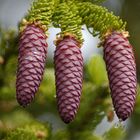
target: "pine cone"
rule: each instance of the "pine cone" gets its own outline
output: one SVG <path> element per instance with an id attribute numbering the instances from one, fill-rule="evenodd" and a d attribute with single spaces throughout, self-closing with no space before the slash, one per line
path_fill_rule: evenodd
<path id="1" fill-rule="evenodd" d="M 40 83 L 42 79 L 43 73 L 45 66 L 46 57 L 47 53 L 47 49 L 46 36 L 41 28 L 38 27 L 33 24 L 32 25 L 28 25 L 25 30 L 21 33 L 20 37 L 19 46 L 18 67 L 17 71 L 16 90 L 17 100 L 19 103 L 21 105 L 25 107 L 27 105 L 32 101 L 39 87 Z"/>
<path id="2" fill-rule="evenodd" d="M 83 59 L 80 48 L 78 47 L 79 43 L 72 37 L 68 36 L 66 36 L 58 43 L 57 44 L 57 45 L 54 56 L 55 71 L 56 81 L 56 86 L 57 102 L 59 113 L 62 119 L 65 123 L 69 123 L 70 122 L 74 119 L 78 109 L 80 103 L 80 99 L 82 87 L 83 73 Z"/>
<path id="3" fill-rule="evenodd" d="M 137 82 L 136 73 L 136 68 L 135 59 L 133 53 L 132 47 L 129 42 L 127 38 L 124 37 L 121 33 L 113 32 L 111 35 L 106 38 L 104 45 L 104 58 L 106 65 L 110 86 L 111 94 L 113 102 L 114 107 L 117 115 L 119 119 L 123 120 L 123 121 L 127 119 L 131 114 L 133 110 L 135 102 L 136 94 L 136 86 Z"/>

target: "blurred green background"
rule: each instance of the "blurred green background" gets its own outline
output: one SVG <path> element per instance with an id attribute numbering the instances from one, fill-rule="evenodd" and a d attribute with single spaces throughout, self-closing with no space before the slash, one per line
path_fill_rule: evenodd
<path id="1" fill-rule="evenodd" d="M 36 97 L 32 104 L 26 108 L 19 107 L 15 97 L 15 85 L 18 48 L 18 40 L 17 25 L 19 20 L 23 17 L 29 6 L 30 0 L 21 1 L 13 0 L 13 7 L 9 7 L 11 6 L 11 0 L 0 0 L 0 139 L 9 140 L 86 140 L 140 140 L 140 95 L 139 82 L 138 85 L 138 92 L 136 106 L 133 115 L 125 122 L 119 122 L 113 110 L 111 98 L 109 94 L 108 80 L 102 55 L 102 49 L 93 51 L 91 57 L 85 52 L 86 48 L 83 47 L 83 51 L 85 60 L 84 71 L 84 77 L 83 88 L 80 107 L 76 119 L 72 123 L 67 125 L 62 122 L 57 112 L 55 93 L 55 84 L 53 64 L 53 51 L 50 50 L 49 58 L 47 61 L 43 80 L 40 87 L 39 91 L 36 95 Z M 139 56 L 140 48 L 140 39 L 139 41 L 140 33 L 140 1 L 136 0 L 133 1 L 129 0 L 111 0 L 103 3 L 104 6 L 113 11 L 116 15 L 120 15 L 123 20 L 127 21 L 127 28 L 130 33 L 130 40 L 134 48 L 137 66 L 138 81 L 140 81 L 140 54 Z M 94 38 L 90 38 L 87 36 L 88 41 L 90 41 L 89 47 L 96 47 L 98 41 Z M 17 8 L 13 8 L 15 4 Z M 8 10 L 6 12 L 4 7 Z M 13 12 L 10 12 L 11 8 Z M 86 31 L 82 34 L 86 34 Z"/>

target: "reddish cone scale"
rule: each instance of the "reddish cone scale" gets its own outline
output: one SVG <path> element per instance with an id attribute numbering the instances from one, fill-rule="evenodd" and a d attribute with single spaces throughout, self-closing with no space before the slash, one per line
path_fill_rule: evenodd
<path id="1" fill-rule="evenodd" d="M 42 79 L 45 63 L 47 53 L 47 49 L 46 36 L 44 33 L 44 31 L 40 28 L 32 24 L 33 25 L 28 25 L 25 29 L 21 34 L 20 36 L 19 47 L 18 66 L 17 72 L 16 89 L 17 100 L 19 103 L 21 105 L 25 107 L 27 105 L 32 101 L 39 87 L 40 83 Z"/>
<path id="2" fill-rule="evenodd" d="M 77 46 L 79 46 L 79 42 L 78 42 L 73 38 L 75 37 L 67 36 L 57 43 L 57 45 L 56 50 L 54 56 L 55 71 L 56 81 L 56 87 L 57 101 L 59 113 L 62 119 L 65 123 L 69 123 L 70 122 L 74 119 L 78 109 L 80 101 L 81 92 L 82 88 L 83 72 L 83 59 L 80 48 Z"/>
<path id="3" fill-rule="evenodd" d="M 127 119 L 131 114 L 133 110 L 135 102 L 136 94 L 136 85 L 137 81 L 136 76 L 136 66 L 134 57 L 132 47 L 129 42 L 127 38 L 124 37 L 121 33 L 113 32 L 111 35 L 106 38 L 104 45 L 104 58 L 106 65 L 110 86 L 111 94 L 113 102 L 114 107 L 117 115 L 119 119 L 123 120 L 123 121 Z"/>

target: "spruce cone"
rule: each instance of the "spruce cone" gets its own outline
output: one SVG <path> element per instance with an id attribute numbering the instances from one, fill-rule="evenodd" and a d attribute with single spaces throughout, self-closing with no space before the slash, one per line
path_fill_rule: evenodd
<path id="1" fill-rule="evenodd" d="M 19 47 L 18 66 L 17 73 L 16 90 L 17 100 L 19 103 L 21 105 L 25 107 L 27 105 L 32 101 L 39 87 L 40 83 L 42 79 L 43 73 L 45 66 L 45 62 L 47 53 L 47 49 L 46 36 L 41 28 L 38 27 L 33 24 L 32 25 L 28 25 L 25 29 L 21 34 L 20 36 Z"/>
<path id="2" fill-rule="evenodd" d="M 131 114 L 133 110 L 135 102 L 136 94 L 136 85 L 137 81 L 136 76 L 136 66 L 134 57 L 132 47 L 129 42 L 127 38 L 124 37 L 121 33 L 113 32 L 111 35 L 106 38 L 104 45 L 104 58 L 106 65 L 110 86 L 111 94 L 113 102 L 114 107 L 117 115 L 119 119 L 123 120 L 123 121 L 127 119 Z"/>
<path id="3" fill-rule="evenodd" d="M 82 87 L 83 73 L 83 59 L 80 48 L 77 46 L 79 46 L 79 42 L 76 41 L 73 37 L 67 36 L 66 37 L 65 37 L 58 43 L 57 44 L 57 45 L 54 56 L 55 71 L 56 81 L 56 86 L 57 102 L 59 113 L 62 119 L 65 123 L 69 123 L 70 122 L 74 119 L 78 109 L 80 103 L 80 99 Z"/>

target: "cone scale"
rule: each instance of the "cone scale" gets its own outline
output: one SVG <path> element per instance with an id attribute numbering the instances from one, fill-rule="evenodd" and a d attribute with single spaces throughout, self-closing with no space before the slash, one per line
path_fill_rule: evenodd
<path id="1" fill-rule="evenodd" d="M 37 91 L 41 82 L 45 66 L 46 57 L 47 53 L 47 47 L 46 38 L 47 38 L 43 30 L 39 27 L 33 24 L 29 25 L 27 25 L 27 26 L 24 30 L 20 35 L 19 46 L 18 65 L 17 71 L 16 90 L 16 95 L 18 103 L 24 107 L 28 105 L 32 101 L 35 96 L 35 94 Z"/>
<path id="2" fill-rule="evenodd" d="M 136 66 L 134 57 L 132 47 L 126 37 L 124 37 L 122 33 L 114 32 L 106 38 L 104 44 L 104 59 L 106 64 L 106 68 L 108 73 L 109 83 L 110 85 L 111 95 L 114 107 L 117 115 L 119 119 L 125 121 L 131 114 L 133 110 L 135 102 L 136 94 L 136 85 L 137 81 L 136 74 Z"/>
<path id="3" fill-rule="evenodd" d="M 83 59 L 80 48 L 79 47 L 79 42 L 74 39 L 74 37 L 69 36 L 65 36 L 62 41 L 57 42 L 57 46 L 54 55 L 54 63 L 55 69 L 56 89 L 56 93 L 58 109 L 60 115 L 62 119 L 65 123 L 69 123 L 70 122 L 75 118 L 77 111 L 79 107 L 80 102 L 80 98 L 82 89 L 83 73 Z"/>

